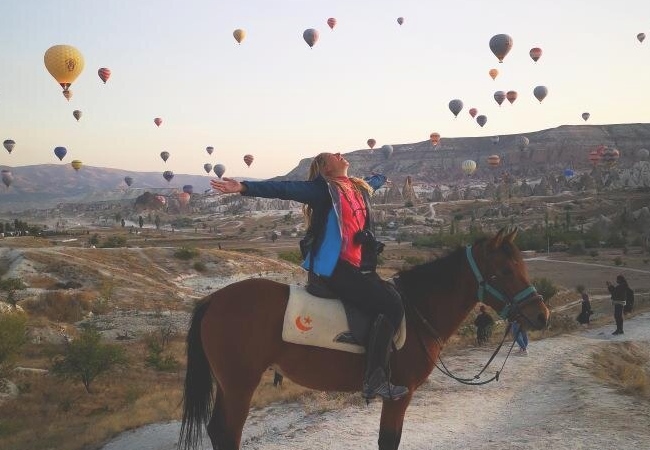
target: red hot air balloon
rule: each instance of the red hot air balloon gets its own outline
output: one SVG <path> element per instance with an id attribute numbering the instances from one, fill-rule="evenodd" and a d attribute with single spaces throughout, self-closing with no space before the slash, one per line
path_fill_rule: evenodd
<path id="1" fill-rule="evenodd" d="M 161 125 L 162 121 L 162 119 L 160 118 L 155 118 L 154 121 L 155 125 L 159 127 Z"/>
<path id="2" fill-rule="evenodd" d="M 404 18 L 402 17 L 398 17 L 397 19 L 397 23 L 401 26 L 404 22 Z"/>
<path id="3" fill-rule="evenodd" d="M 98 74 L 99 78 L 103 81 L 104 85 L 110 77 L 111 75 L 111 70 L 107 68 L 102 68 L 98 69 Z"/>
<path id="4" fill-rule="evenodd" d="M 319 36 L 319 32 L 315 29 L 311 28 L 310 29 L 306 29 L 303 33 L 303 37 L 305 41 L 309 46 L 310 48 L 314 48 L 313 47 L 318 40 Z"/>
<path id="5" fill-rule="evenodd" d="M 531 58 L 535 62 L 537 62 L 542 55 L 542 49 L 537 47 L 533 47 L 529 52 L 529 54 Z"/>
<path id="6" fill-rule="evenodd" d="M 489 46 L 494 55 L 498 58 L 499 62 L 502 63 L 504 58 L 509 52 L 512 48 L 513 44 L 513 39 L 509 35 L 505 34 L 499 34 L 492 37 L 489 42 Z"/>
<path id="7" fill-rule="evenodd" d="M 488 165 L 491 167 L 495 167 L 499 166 L 500 162 L 500 158 L 499 155 L 493 154 L 495 155 L 490 155 L 487 159 Z"/>
<path id="8" fill-rule="evenodd" d="M 337 22 L 336 18 L 330 17 L 327 21 L 327 25 L 329 26 L 331 30 L 333 30 L 337 23 Z"/>
<path id="9" fill-rule="evenodd" d="M 250 166 L 254 160 L 254 159 L 253 155 L 247 154 L 243 157 L 243 159 L 244 161 L 249 168 Z"/>
<path id="10" fill-rule="evenodd" d="M 496 91 L 493 96 L 498 105 L 501 106 L 501 105 L 506 98 L 506 93 L 503 91 Z"/>
<path id="11" fill-rule="evenodd" d="M 437 146 L 440 141 L 441 137 L 441 136 L 439 133 L 435 132 L 430 134 L 430 141 L 432 142 L 433 146 Z"/>
<path id="12" fill-rule="evenodd" d="M 367 144 L 371 150 L 373 149 L 376 144 L 376 140 L 372 138 L 371 138 L 367 140 Z"/>
<path id="13" fill-rule="evenodd" d="M 470 110 L 469 108 L 469 113 L 472 118 L 475 118 L 478 112 L 477 108 L 471 108 Z"/>
<path id="14" fill-rule="evenodd" d="M 516 91 L 511 90 L 506 93 L 506 97 L 510 104 L 513 104 L 515 100 L 516 100 L 518 95 Z"/>

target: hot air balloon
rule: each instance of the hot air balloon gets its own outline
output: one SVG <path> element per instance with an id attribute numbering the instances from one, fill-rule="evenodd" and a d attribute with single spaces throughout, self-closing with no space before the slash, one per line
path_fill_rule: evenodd
<path id="1" fill-rule="evenodd" d="M 1 175 L 1 178 L 6 187 L 9 188 L 13 181 L 13 176 L 11 171 L 4 169 L 0 171 Z"/>
<path id="2" fill-rule="evenodd" d="M 68 101 L 72 98 L 73 94 L 73 93 L 70 89 L 63 91 L 63 95 Z"/>
<path id="3" fill-rule="evenodd" d="M 381 150 L 385 158 L 389 158 L 392 155 L 393 151 L 393 147 L 390 145 L 387 144 L 382 146 Z"/>
<path id="4" fill-rule="evenodd" d="M 490 69 L 488 73 L 489 73 L 490 77 L 494 80 L 495 80 L 499 73 L 498 70 L 493 68 L 494 69 Z"/>
<path id="5" fill-rule="evenodd" d="M 331 30 L 333 30 L 337 23 L 337 22 L 336 18 L 330 17 L 332 18 L 328 18 L 327 23 Z"/>
<path id="6" fill-rule="evenodd" d="M 111 70 L 107 68 L 102 68 L 98 69 L 98 74 L 99 78 L 103 81 L 104 85 L 110 77 L 111 73 Z"/>
<path id="7" fill-rule="evenodd" d="M 501 105 L 506 98 L 506 95 L 504 91 L 496 91 L 493 95 L 495 100 L 500 107 Z"/>
<path id="8" fill-rule="evenodd" d="M 12 151 L 15 146 L 15 141 L 11 139 L 8 139 L 3 142 L 3 144 L 4 148 L 11 154 Z"/>
<path id="9" fill-rule="evenodd" d="M 84 67 L 84 59 L 81 53 L 75 47 L 68 45 L 56 45 L 51 47 L 45 52 L 44 59 L 45 66 L 54 79 L 58 82 L 63 89 L 64 95 L 82 71 Z M 69 100 L 68 96 L 65 98 Z"/>
<path id="10" fill-rule="evenodd" d="M 253 155 L 249 154 L 246 154 L 243 158 L 244 161 L 249 168 L 250 166 L 254 160 L 254 159 Z"/>
<path id="11" fill-rule="evenodd" d="M 81 117 L 82 115 L 82 112 L 79 110 L 74 110 L 73 112 L 73 116 L 78 122 Z"/>
<path id="12" fill-rule="evenodd" d="M 611 148 L 607 147 L 603 153 L 602 157 L 602 161 L 609 166 L 612 166 L 616 164 L 620 156 L 620 152 L 618 150 Z"/>
<path id="13" fill-rule="evenodd" d="M 155 118 L 154 121 L 155 125 L 159 127 L 161 125 L 162 121 L 162 119 L 160 118 Z"/>
<path id="14" fill-rule="evenodd" d="M 541 103 L 548 93 L 548 90 L 546 86 L 536 86 L 533 91 L 534 95 L 538 100 Z"/>
<path id="15" fill-rule="evenodd" d="M 589 154 L 588 158 L 591 163 L 595 166 L 599 163 L 602 157 L 599 151 L 597 150 L 592 150 Z"/>
<path id="16" fill-rule="evenodd" d="M 367 144 L 371 150 L 373 149 L 376 144 L 376 140 L 372 138 L 371 138 L 367 140 Z"/>
<path id="17" fill-rule="evenodd" d="M 314 48 L 313 47 L 318 40 L 319 36 L 319 32 L 315 29 L 311 28 L 307 29 L 303 32 L 303 37 L 306 42 L 309 46 L 310 48 Z"/>
<path id="18" fill-rule="evenodd" d="M 494 155 L 490 155 L 487 159 L 488 165 L 491 167 L 496 167 L 500 165 L 500 156 L 495 154 Z"/>
<path id="19" fill-rule="evenodd" d="M 530 57 L 532 58 L 534 62 L 537 62 L 542 55 L 542 49 L 537 47 L 533 47 L 529 52 Z"/>
<path id="20" fill-rule="evenodd" d="M 586 112 L 583 112 L 581 116 L 584 121 L 587 121 L 590 117 L 590 113 Z"/>
<path id="21" fill-rule="evenodd" d="M 177 196 L 178 201 L 181 207 L 185 207 L 188 205 L 191 198 L 191 193 L 183 192 L 184 193 L 179 193 Z"/>
<path id="22" fill-rule="evenodd" d="M 211 146 L 207 146 L 209 147 L 206 147 L 206 153 L 207 151 L 208 155 L 211 155 L 213 153 L 214 149 L 215 148 Z"/>
<path id="23" fill-rule="evenodd" d="M 64 147 L 56 147 L 54 150 L 54 154 L 58 157 L 61 162 L 67 153 L 67 149 Z"/>
<path id="24" fill-rule="evenodd" d="M 71 163 L 72 168 L 76 171 L 80 171 L 79 170 L 82 166 L 82 161 L 78 160 L 73 160 Z"/>
<path id="25" fill-rule="evenodd" d="M 469 111 L 470 116 L 473 118 L 475 118 L 478 112 L 477 108 L 470 108 Z"/>
<path id="26" fill-rule="evenodd" d="M 641 44 L 644 41 L 646 36 L 645 33 L 639 33 L 638 35 L 637 33 L 637 38 Z"/>
<path id="27" fill-rule="evenodd" d="M 468 176 L 472 175 L 475 171 L 477 167 L 476 162 L 472 160 L 466 160 L 462 162 L 461 167 L 464 173 Z"/>
<path id="28" fill-rule="evenodd" d="M 212 170 L 212 164 L 208 163 L 205 163 L 203 167 L 206 172 L 207 173 L 209 174 Z"/>
<path id="29" fill-rule="evenodd" d="M 459 99 L 453 99 L 449 102 L 448 106 L 450 110 L 454 115 L 456 118 L 460 112 L 463 108 L 463 102 Z"/>
<path id="30" fill-rule="evenodd" d="M 168 182 L 170 182 L 173 178 L 174 177 L 174 173 L 171 171 L 164 171 L 162 175 L 164 179 Z"/>
<path id="31" fill-rule="evenodd" d="M 490 138 L 492 143 L 495 145 L 499 143 L 500 139 L 500 137 L 498 136 L 493 136 Z"/>
<path id="32" fill-rule="evenodd" d="M 648 149 L 642 148 L 637 151 L 637 158 L 642 161 L 648 160 L 649 155 L 650 157 L 650 152 Z"/>
<path id="33" fill-rule="evenodd" d="M 404 18 L 402 17 L 398 17 L 397 19 L 397 23 L 401 26 L 404 22 Z"/>
<path id="34" fill-rule="evenodd" d="M 246 31 L 242 29 L 237 29 L 233 31 L 233 36 L 239 45 L 245 39 L 246 35 Z"/>
<path id="35" fill-rule="evenodd" d="M 570 178 L 574 176 L 575 174 L 574 170 L 571 169 L 571 168 L 568 168 L 564 169 L 563 173 L 566 178 Z"/>
<path id="36" fill-rule="evenodd" d="M 516 99 L 517 99 L 518 95 L 516 91 L 512 90 L 511 90 L 506 93 L 506 97 L 510 104 L 513 104 Z"/>
<path id="37" fill-rule="evenodd" d="M 430 140 L 433 145 L 433 146 L 437 146 L 440 140 L 441 136 L 439 133 L 435 132 L 430 134 Z"/>
<path id="38" fill-rule="evenodd" d="M 182 189 L 184 193 L 191 194 L 193 193 L 193 186 L 191 185 L 183 185 Z"/>
<path id="39" fill-rule="evenodd" d="M 520 136 L 518 139 L 518 147 L 520 151 L 524 151 L 526 149 L 530 142 L 528 138 L 524 136 Z"/>
<path id="40" fill-rule="evenodd" d="M 509 35 L 505 34 L 499 34 L 494 36 L 490 39 L 489 44 L 490 49 L 493 53 L 498 59 L 501 64 L 505 57 L 511 49 L 513 45 L 513 39 Z"/>
<path id="41" fill-rule="evenodd" d="M 167 161 L 170 155 L 171 154 L 167 151 L 164 151 L 160 153 L 160 155 L 161 159 L 165 162 Z"/>
<path id="42" fill-rule="evenodd" d="M 224 165 L 222 164 L 216 164 L 213 169 L 214 173 L 216 174 L 218 178 L 221 178 L 225 172 L 226 169 Z"/>
<path id="43" fill-rule="evenodd" d="M 130 187 L 134 181 L 132 177 L 128 176 L 127 176 L 123 178 L 128 187 Z"/>
<path id="44" fill-rule="evenodd" d="M 482 128 L 487 122 L 487 117 L 484 115 L 480 115 L 476 117 L 476 121 Z"/>

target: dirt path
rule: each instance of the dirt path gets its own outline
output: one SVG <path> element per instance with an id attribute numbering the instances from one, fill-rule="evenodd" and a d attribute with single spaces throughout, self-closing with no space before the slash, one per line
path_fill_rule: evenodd
<path id="1" fill-rule="evenodd" d="M 594 379 L 585 368 L 593 351 L 611 342 L 630 341 L 650 344 L 650 312 L 626 321 L 626 335 L 616 337 L 610 335 L 612 325 L 530 343 L 530 357 L 511 357 L 499 382 L 477 387 L 465 386 L 444 377 L 437 370 L 416 393 L 408 410 L 400 450 L 445 449 L 554 449 L 645 449 L 650 439 L 650 409 L 647 402 L 623 395 Z M 302 450 L 306 449 L 359 450 L 375 450 L 381 404 L 374 402 L 370 406 L 356 405 L 328 412 L 312 411 L 299 404 L 280 404 L 252 411 L 245 428 L 243 450 Z M 174 422 L 169 424 L 158 424 L 120 435 L 101 450 L 173 450 L 180 424 Z M 449 368 L 467 375 L 487 360 L 490 350 L 468 349 L 444 359 Z M 211 449 L 206 440 L 202 449 Z M 502 359 L 495 362 L 499 367 Z"/>

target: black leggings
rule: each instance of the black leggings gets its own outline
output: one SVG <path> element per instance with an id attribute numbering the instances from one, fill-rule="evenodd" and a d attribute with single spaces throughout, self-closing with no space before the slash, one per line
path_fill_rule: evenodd
<path id="1" fill-rule="evenodd" d="M 617 331 L 623 331 L 623 315 L 624 305 L 619 304 L 615 304 L 614 307 L 614 315 L 616 323 L 617 329 Z"/>
<path id="2" fill-rule="evenodd" d="M 339 260 L 332 275 L 326 279 L 328 287 L 341 297 L 342 301 L 347 302 L 372 315 L 373 319 L 380 314 L 384 314 L 395 330 L 397 330 L 403 317 L 404 311 L 401 299 L 387 287 L 376 272 L 366 273 L 361 273 L 359 269 L 346 261 Z"/>

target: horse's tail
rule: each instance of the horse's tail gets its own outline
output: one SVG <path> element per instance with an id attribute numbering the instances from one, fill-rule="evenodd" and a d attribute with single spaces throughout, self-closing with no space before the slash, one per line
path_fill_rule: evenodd
<path id="1" fill-rule="evenodd" d="M 209 301 L 203 301 L 195 307 L 187 337 L 187 364 L 183 398 L 183 413 L 179 439 L 179 449 L 192 450 L 202 441 L 202 428 L 210 418 L 213 405 L 213 384 L 211 371 L 208 360 L 204 352 L 201 340 L 201 321 L 210 303 Z"/>

